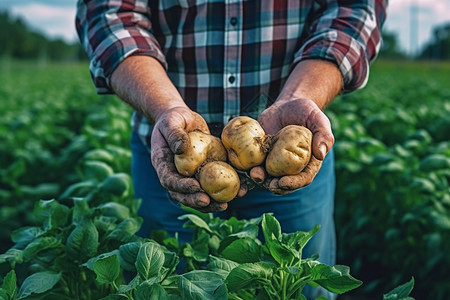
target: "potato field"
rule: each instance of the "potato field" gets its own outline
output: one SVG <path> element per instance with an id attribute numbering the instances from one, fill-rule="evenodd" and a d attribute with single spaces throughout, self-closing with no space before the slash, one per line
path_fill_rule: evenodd
<path id="1" fill-rule="evenodd" d="M 137 213 L 140 200 L 134 199 L 130 173 L 131 154 L 129 148 L 131 109 L 114 96 L 100 96 L 95 93 L 86 64 L 44 64 L 4 60 L 0 62 L 0 299 L 305 299 L 300 292 L 306 284 L 322 287 L 342 295 L 338 299 L 397 299 L 444 300 L 450 297 L 450 63 L 377 61 L 373 66 L 368 84 L 364 89 L 337 98 L 326 110 L 334 128 L 337 184 L 335 213 L 338 242 L 338 266 L 324 266 L 312 258 L 301 258 L 301 249 L 319 228 L 285 235 L 276 219 L 268 214 L 252 220 L 222 219 L 186 209 L 186 226 L 195 230 L 193 242 L 181 244 L 162 229 L 153 233 L 151 239 L 136 236 L 142 222 Z M 264 242 L 258 239 L 259 230 L 265 236 Z"/>

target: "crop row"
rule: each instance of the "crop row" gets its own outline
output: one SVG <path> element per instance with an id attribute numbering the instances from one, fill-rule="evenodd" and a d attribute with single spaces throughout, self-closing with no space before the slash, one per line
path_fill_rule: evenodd
<path id="1" fill-rule="evenodd" d="M 376 64 L 366 89 L 342 97 L 330 106 L 327 112 L 331 119 L 336 136 L 336 162 L 337 184 L 336 209 L 337 229 L 340 247 L 338 253 L 340 262 L 351 266 L 357 276 L 369 284 L 356 292 L 371 295 L 391 283 L 398 284 L 413 275 L 417 281 L 415 292 L 419 299 L 446 299 L 450 293 L 447 271 L 450 266 L 450 241 L 450 89 L 447 83 L 450 82 L 450 66 L 383 63 Z"/>
<path id="2" fill-rule="evenodd" d="M 20 65 L 0 71 L 0 81 L 7 83 L 0 87 L 0 109 L 6 112 L 0 123 L 0 134 L 6 137 L 0 141 L 0 229 L 1 250 L 0 269 L 2 278 L 9 269 L 7 262 L 14 264 L 18 282 L 22 282 L 31 272 L 53 271 L 45 281 L 58 283 L 56 292 L 62 295 L 66 289 L 80 292 L 91 284 L 97 292 L 95 298 L 118 290 L 112 284 L 117 278 L 107 277 L 108 271 L 115 275 L 118 258 L 122 269 L 124 256 L 115 252 L 122 244 L 126 251 L 139 251 L 140 247 L 154 248 L 134 236 L 141 223 L 136 214 L 138 202 L 134 200 L 129 174 L 130 163 L 129 138 L 129 108 L 114 97 L 95 96 L 86 66 L 51 66 L 43 69 Z M 336 136 L 336 171 L 337 175 L 336 216 L 339 241 L 339 264 L 350 265 L 354 276 L 365 283 L 353 292 L 358 297 L 380 298 L 380 293 L 415 277 L 417 282 L 414 291 L 419 299 L 444 299 L 450 292 L 445 273 L 450 266 L 449 258 L 444 254 L 450 252 L 450 118 L 449 66 L 416 69 L 416 65 L 399 67 L 391 64 L 381 64 L 375 68 L 367 88 L 336 100 L 327 110 Z M 174 238 L 166 236 L 163 231 L 153 237 L 159 243 L 164 254 L 166 271 L 154 276 L 169 276 L 171 271 L 170 251 L 190 262 L 190 272 L 210 262 L 209 254 L 219 255 L 228 260 L 245 244 L 255 250 L 252 260 L 259 261 L 258 250 L 271 248 L 259 244 L 254 235 L 255 220 L 225 222 L 206 215 L 190 214 L 187 225 L 198 231 L 197 239 L 188 245 L 179 246 Z M 244 239 L 235 243 L 240 245 L 223 252 L 231 241 L 225 238 L 238 232 L 210 234 L 219 227 L 237 228 Z M 58 268 L 72 266 L 79 277 L 64 277 L 60 269 L 50 269 L 50 262 L 56 259 Z M 259 265 L 251 267 L 252 271 L 267 275 L 273 268 Z M 224 276 L 218 277 L 214 288 L 220 289 L 224 281 Z M 97 243 L 79 243 L 76 236 L 84 237 L 80 241 L 94 239 Z M 219 261 L 214 263 L 230 268 L 229 261 Z M 189 288 L 197 281 L 188 275 Z M 136 286 L 121 287 L 133 293 Z M 6 250 L 12 245 L 23 252 Z M 80 273 L 78 268 L 82 261 L 86 263 Z M 289 276 L 298 276 L 291 267 Z M 144 274 L 139 280 L 154 278 Z M 64 257 L 63 253 L 72 253 L 73 257 Z M 217 273 L 230 274 L 216 268 Z M 12 273 L 4 279 L 12 280 Z M 88 263 L 87 258 L 97 258 Z M 214 251 L 205 253 L 204 248 Z"/>

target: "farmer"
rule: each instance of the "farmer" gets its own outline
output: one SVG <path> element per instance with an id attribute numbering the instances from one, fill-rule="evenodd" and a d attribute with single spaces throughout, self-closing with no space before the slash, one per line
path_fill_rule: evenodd
<path id="1" fill-rule="evenodd" d="M 358 89 L 365 85 L 369 72 L 369 64 L 375 57 L 380 46 L 380 29 L 385 17 L 386 0 L 367 1 L 227 0 L 163 0 L 159 1 L 127 0 L 79 0 L 76 23 L 80 39 L 91 60 L 90 70 L 98 93 L 114 93 L 136 110 L 132 117 L 132 173 L 136 197 L 143 200 L 140 211 L 144 221 L 140 234 L 149 236 L 152 229 L 164 229 L 173 234 L 178 231 L 181 242 L 189 240 L 190 234 L 176 217 L 185 213 L 178 203 L 206 212 L 217 212 L 222 217 L 252 218 L 271 211 L 280 222 L 284 232 L 307 231 L 317 224 L 321 224 L 321 229 L 305 248 L 304 253 L 306 257 L 318 254 L 321 262 L 331 265 L 335 264 L 335 232 L 333 216 L 335 182 L 333 148 L 334 139 L 329 121 L 323 111 L 336 95 Z M 289 124 L 305 125 L 313 132 L 313 156 L 306 170 L 287 186 L 281 184 L 277 178 L 267 181 L 267 188 L 256 187 L 250 190 L 243 179 L 239 197 L 227 204 L 214 202 L 201 189 L 195 178 L 185 178 L 177 174 L 173 162 L 174 154 L 183 152 L 188 141 L 187 132 L 198 130 L 220 136 L 221 129 L 230 119 L 240 115 L 246 115 L 258 119 L 267 134 L 273 134 Z M 323 295 L 324 290 L 305 290 L 308 298 Z"/>

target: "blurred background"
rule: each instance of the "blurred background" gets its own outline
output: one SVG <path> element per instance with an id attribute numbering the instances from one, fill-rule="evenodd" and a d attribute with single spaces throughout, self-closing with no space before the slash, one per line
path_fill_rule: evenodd
<path id="1" fill-rule="evenodd" d="M 372 67 L 369 82 L 365 88 L 351 94 L 339 96 L 326 111 L 333 125 L 335 137 L 337 185 L 336 214 L 338 241 L 338 263 L 351 266 L 351 274 L 365 283 L 340 299 L 382 299 L 382 294 L 414 277 L 415 285 L 412 294 L 416 299 L 450 299 L 450 135 L 450 2 L 446 0 L 393 0 L 390 4 L 383 34 L 384 41 L 380 55 Z M 39 199 L 61 199 L 74 192 L 74 185 L 92 177 L 119 172 L 129 172 L 129 118 L 131 110 L 115 97 L 96 95 L 89 74 L 87 57 L 78 42 L 74 27 L 76 0 L 45 0 L 39 1 L 1 0 L 0 8 L 0 254 L 6 251 L 14 244 L 10 237 L 13 231 L 36 223 L 33 205 Z M 102 166 L 108 159 L 96 156 L 95 168 L 86 163 L 86 152 L 101 149 L 116 159 Z M 4 277 L 5 262 L 0 259 L 0 276 Z"/>

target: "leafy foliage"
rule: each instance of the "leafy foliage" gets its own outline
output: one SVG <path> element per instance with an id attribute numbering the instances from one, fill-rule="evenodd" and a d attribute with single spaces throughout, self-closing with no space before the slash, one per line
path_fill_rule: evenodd
<path id="1" fill-rule="evenodd" d="M 333 124 L 336 140 L 335 148 L 337 181 L 336 216 L 340 249 L 338 249 L 339 261 L 352 267 L 353 272 L 364 281 L 371 282 L 354 292 L 376 297 L 378 291 L 385 290 L 393 284 L 397 285 L 412 275 L 417 279 L 415 293 L 419 299 L 446 299 L 450 293 L 450 286 L 447 281 L 446 269 L 450 268 L 450 257 L 444 253 L 450 252 L 450 135 L 449 126 L 450 101 L 449 76 L 450 65 L 445 64 L 438 68 L 434 65 L 414 64 L 388 64 L 381 61 L 374 65 L 371 79 L 365 89 L 342 97 L 332 104 L 327 112 Z"/>
<path id="2" fill-rule="evenodd" d="M 376 64 L 367 88 L 337 100 L 327 110 L 335 131 L 338 181 L 336 212 L 340 265 L 332 267 L 317 264 L 315 258 L 301 258 L 301 250 L 318 228 L 308 232 L 284 234 L 270 214 L 253 220 L 221 219 L 191 211 L 181 218 L 196 232 L 191 243 L 182 244 L 163 231 L 155 231 L 150 240 L 135 236 L 142 222 L 136 214 L 139 201 L 134 200 L 130 176 L 129 125 L 130 109 L 113 97 L 96 97 L 85 66 L 70 65 L 41 67 L 19 64 L 9 65 L 4 62 L 1 70 L 0 107 L 4 113 L 0 122 L 0 163 L 0 238 L 1 242 L 0 269 L 2 280 L 0 299 L 41 299 L 131 299 L 174 299 L 193 297 L 219 299 L 225 294 L 229 299 L 302 298 L 300 292 L 306 284 L 323 286 L 333 291 L 379 299 L 381 291 L 388 290 L 413 276 L 418 282 L 404 285 L 385 295 L 385 299 L 408 299 L 410 292 L 419 299 L 445 299 L 449 292 L 446 271 L 449 265 L 449 198 L 449 111 L 448 66 Z M 350 265 L 353 275 L 365 282 L 361 287 L 348 291 L 361 283 L 349 275 L 348 268 L 341 265 Z M 257 239 L 261 229 L 265 240 Z M 37 284 L 44 277 L 47 284 Z"/>

